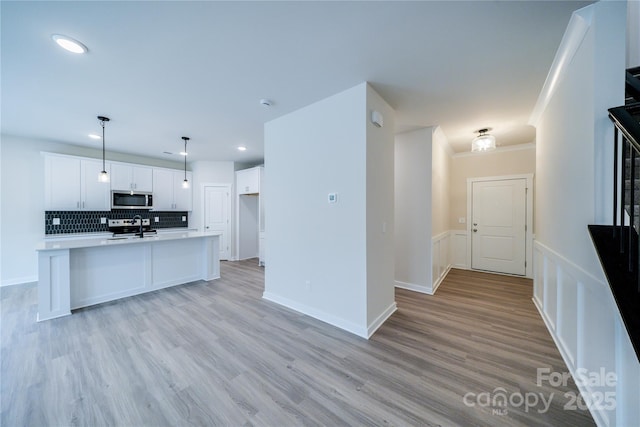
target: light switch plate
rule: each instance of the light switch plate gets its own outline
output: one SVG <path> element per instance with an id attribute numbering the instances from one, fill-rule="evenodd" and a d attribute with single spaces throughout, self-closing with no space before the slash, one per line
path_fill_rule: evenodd
<path id="1" fill-rule="evenodd" d="M 107 218 L 105 217 L 101 217 L 100 219 L 100 223 L 102 224 L 106 224 L 107 222 Z"/>
<path id="2" fill-rule="evenodd" d="M 182 216 L 182 220 L 184 223 L 187 219 L 186 218 L 186 216 Z"/>
<path id="3" fill-rule="evenodd" d="M 155 223 L 159 222 L 159 217 L 157 216 L 155 217 L 154 218 L 154 222 L 157 222 Z"/>

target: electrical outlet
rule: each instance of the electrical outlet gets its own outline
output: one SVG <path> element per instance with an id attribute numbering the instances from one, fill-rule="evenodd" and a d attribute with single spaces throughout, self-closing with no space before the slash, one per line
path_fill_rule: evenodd
<path id="1" fill-rule="evenodd" d="M 107 222 L 107 218 L 105 217 L 101 217 L 100 219 L 100 223 L 102 224 L 106 224 Z"/>
<path id="2" fill-rule="evenodd" d="M 60 218 L 53 218 L 52 223 L 54 225 L 60 225 Z"/>
<path id="3" fill-rule="evenodd" d="M 187 219 L 187 217 L 186 216 L 182 216 L 182 220 L 184 223 Z"/>
<path id="4" fill-rule="evenodd" d="M 155 217 L 154 218 L 154 222 L 157 222 L 155 223 L 159 222 L 159 217 L 157 216 Z"/>

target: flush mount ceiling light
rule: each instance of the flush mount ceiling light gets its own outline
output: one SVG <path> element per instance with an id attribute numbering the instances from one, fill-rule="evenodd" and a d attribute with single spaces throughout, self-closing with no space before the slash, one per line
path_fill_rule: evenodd
<path id="1" fill-rule="evenodd" d="M 187 171 L 186 167 L 187 159 L 187 142 L 190 138 L 183 136 L 182 138 L 184 141 L 184 152 L 180 154 L 184 154 L 184 179 L 182 185 L 183 188 L 189 188 L 189 183 L 187 177 Z"/>
<path id="2" fill-rule="evenodd" d="M 102 154 L 103 166 L 102 170 L 99 175 L 99 181 L 105 183 L 109 182 L 109 176 L 106 170 L 105 163 L 105 123 L 111 120 L 107 117 L 101 116 L 96 116 L 100 122 L 102 129 Z"/>
<path id="3" fill-rule="evenodd" d="M 472 144 L 472 152 L 488 151 L 492 150 L 496 148 L 496 141 L 495 137 L 487 133 L 492 128 L 484 128 L 478 130 L 479 135 L 473 139 Z"/>
<path id="4" fill-rule="evenodd" d="M 53 34 L 51 37 L 57 44 L 66 50 L 73 53 L 80 54 L 87 53 L 88 49 L 85 45 L 78 41 L 70 37 L 58 34 Z"/>

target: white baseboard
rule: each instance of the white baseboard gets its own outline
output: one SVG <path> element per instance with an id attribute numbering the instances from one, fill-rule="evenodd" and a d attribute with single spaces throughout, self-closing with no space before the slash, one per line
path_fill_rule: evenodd
<path id="1" fill-rule="evenodd" d="M 446 277 L 450 270 L 451 270 L 452 266 L 453 265 L 449 264 L 441 276 L 433 283 L 432 288 L 432 294 L 436 294 L 435 293 L 440 285 Z"/>
<path id="2" fill-rule="evenodd" d="M 430 295 L 434 295 L 433 294 L 432 290 L 428 287 L 423 285 L 419 285 L 400 281 L 395 281 L 395 287 L 426 294 Z"/>
<path id="3" fill-rule="evenodd" d="M 331 325 L 347 331 L 366 339 L 369 339 L 368 328 L 329 314 L 325 312 L 278 295 L 265 291 L 262 298 L 319 320 Z"/>
<path id="4" fill-rule="evenodd" d="M 3 279 L 0 283 L 0 287 L 19 285 L 21 285 L 35 282 L 39 281 L 37 276 L 26 276 L 24 277 L 15 278 L 9 279 Z"/>
<path id="5" fill-rule="evenodd" d="M 368 326 L 367 331 L 367 338 L 370 338 L 376 331 L 397 309 L 397 305 L 395 301 L 386 309 Z"/>

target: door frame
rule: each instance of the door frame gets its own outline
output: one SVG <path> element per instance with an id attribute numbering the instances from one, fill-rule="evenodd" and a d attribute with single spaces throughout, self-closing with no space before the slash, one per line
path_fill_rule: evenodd
<path id="1" fill-rule="evenodd" d="M 222 187 L 226 189 L 228 196 L 227 195 L 228 201 L 227 213 L 228 219 L 227 232 L 229 243 L 229 256 L 228 260 L 232 262 L 234 255 L 234 249 L 233 245 L 235 236 L 233 234 L 234 229 L 233 225 L 234 220 L 232 214 L 232 201 L 231 196 L 232 184 L 226 183 L 202 183 L 201 186 L 201 229 L 204 233 L 206 229 L 206 187 Z"/>
<path id="2" fill-rule="evenodd" d="M 472 253 L 472 203 L 473 205 L 472 193 L 473 183 L 477 182 L 496 181 L 522 179 L 526 179 L 526 205 L 525 209 L 526 215 L 525 250 L 525 260 L 526 264 L 525 271 L 525 277 L 529 278 L 533 278 L 533 240 L 534 236 L 533 231 L 533 182 L 534 174 L 516 174 L 514 175 L 495 176 L 489 177 L 467 178 L 467 216 L 466 225 L 467 237 L 466 264 L 469 270 L 473 270 L 471 261 Z M 494 273 L 497 274 L 505 274 L 503 273 Z"/>

